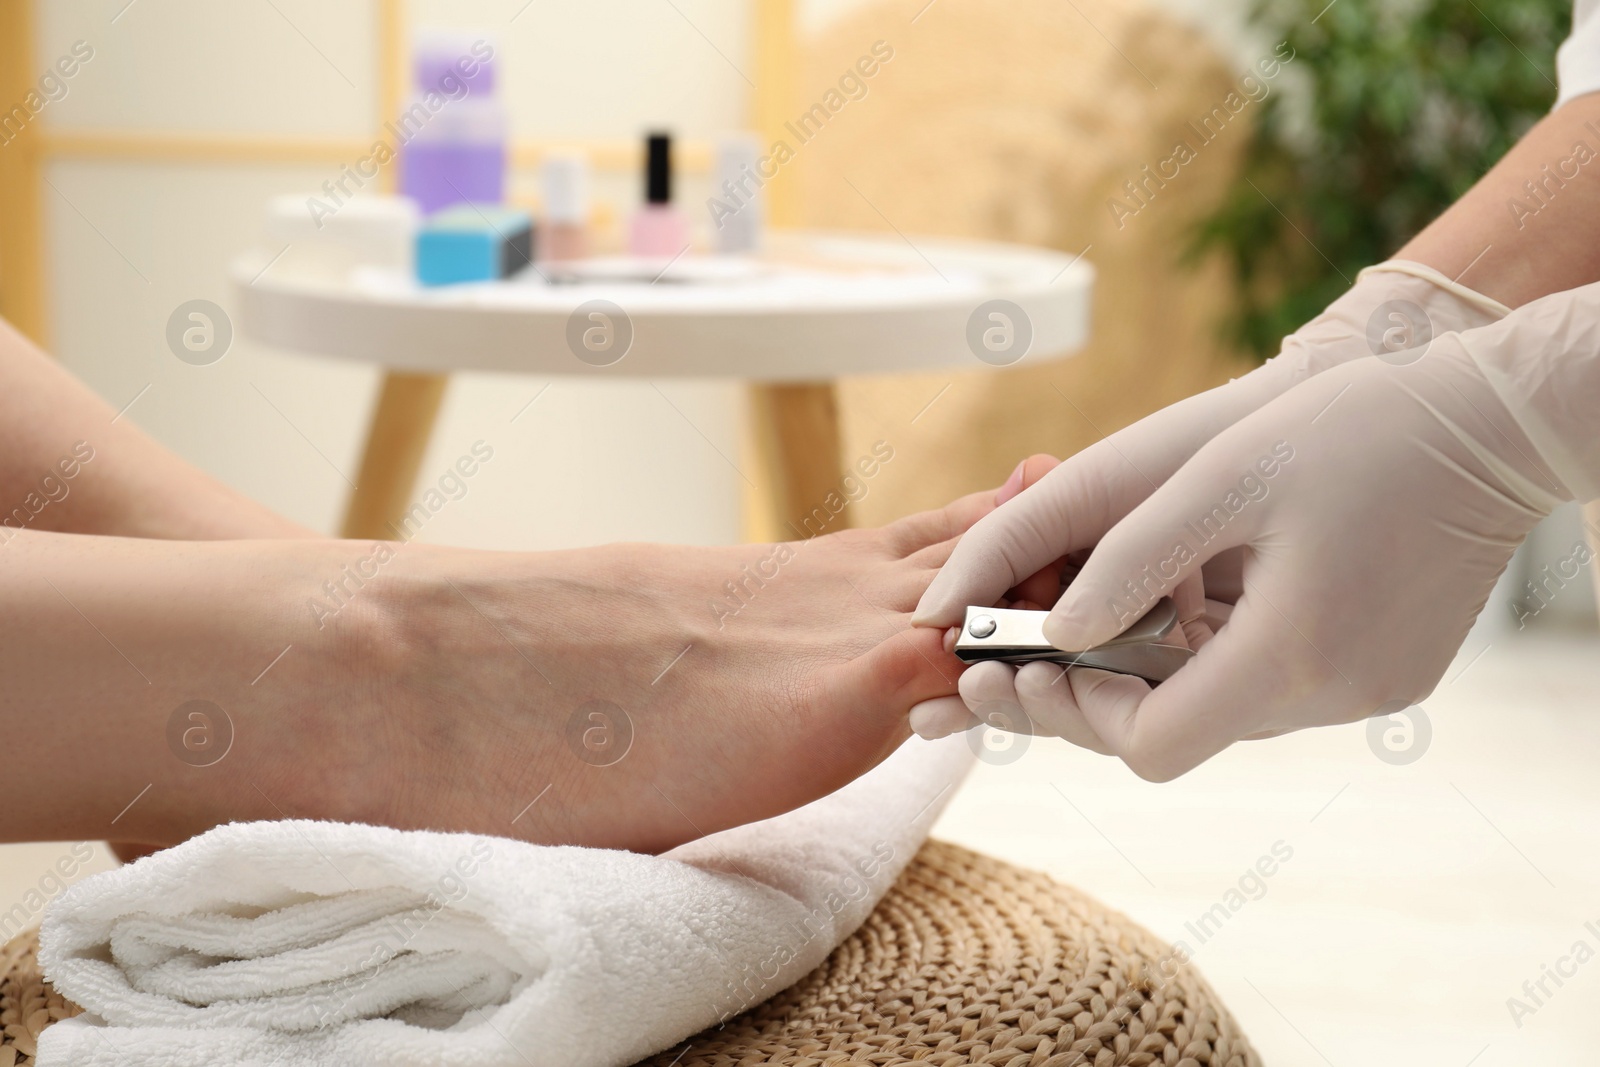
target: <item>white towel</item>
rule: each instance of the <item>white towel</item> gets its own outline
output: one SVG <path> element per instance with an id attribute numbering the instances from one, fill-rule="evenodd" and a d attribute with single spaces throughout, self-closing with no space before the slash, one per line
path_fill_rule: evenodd
<path id="1" fill-rule="evenodd" d="M 964 736 L 934 742 L 912 740 L 877 770 L 826 798 L 777 818 L 720 833 L 656 857 L 606 850 L 531 845 L 507 839 L 304 821 L 229 824 L 131 865 L 83 880 L 49 906 L 41 935 L 40 962 L 58 990 L 89 1013 L 51 1026 L 39 1041 L 40 1067 L 546 1067 L 619 1067 L 667 1047 L 778 992 L 808 972 L 863 921 L 912 856 L 972 760 Z"/>

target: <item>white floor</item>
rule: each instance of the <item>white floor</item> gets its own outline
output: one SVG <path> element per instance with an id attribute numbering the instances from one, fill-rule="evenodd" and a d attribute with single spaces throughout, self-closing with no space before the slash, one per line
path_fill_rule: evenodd
<path id="1" fill-rule="evenodd" d="M 1173 784 L 1145 784 L 1115 762 L 1054 742 L 1036 740 L 1014 764 L 980 764 L 935 829 L 935 835 L 1037 869 L 1078 886 L 1172 940 L 1182 939 L 1271 1067 L 1380 1067 L 1388 1064 L 1490 1067 L 1600 1062 L 1594 1021 L 1600 1001 L 1600 692 L 1600 640 L 1590 634 L 1498 640 L 1475 662 L 1465 653 L 1424 708 L 1434 732 L 1422 758 L 1404 767 L 1382 762 L 1368 746 L 1365 723 L 1241 745 Z M 1196 935 L 1190 929 L 1280 840 L 1293 854 L 1249 899 Z M 1538 1004 L 1521 987 L 1557 964 L 1573 976 L 1546 982 Z M 1593 960 L 1558 962 L 1583 940 Z M 1514 1021 L 1507 1002 L 1513 996 L 1532 1008 Z"/>
<path id="2" fill-rule="evenodd" d="M 1271 1067 L 1382 1067 L 1387 1064 L 1495 1067 L 1600 1061 L 1592 1020 L 1600 1003 L 1600 956 L 1587 961 L 1538 1005 L 1521 990 L 1581 940 L 1600 953 L 1600 775 L 1600 639 L 1586 635 L 1497 640 L 1475 663 L 1466 654 L 1425 708 L 1434 732 L 1422 758 L 1404 767 L 1383 762 L 1369 749 L 1363 724 L 1239 746 L 1187 777 L 1165 785 L 1145 784 L 1109 760 L 1040 739 L 1010 765 L 980 764 L 935 830 L 937 835 L 1068 880 L 1169 938 L 1184 940 Z M 0 848 L 0 932 L 10 933 L 5 916 L 59 892 L 50 867 L 71 852 L 68 844 Z M 1229 911 L 1224 895 L 1275 846 L 1293 853 L 1270 878 L 1243 887 L 1258 896 Z M 1201 938 L 1187 928 L 1221 901 L 1230 915 Z M 1513 1022 L 1506 999 L 1516 996 L 1535 1010 Z M 111 862 L 98 845 L 93 870 Z"/>

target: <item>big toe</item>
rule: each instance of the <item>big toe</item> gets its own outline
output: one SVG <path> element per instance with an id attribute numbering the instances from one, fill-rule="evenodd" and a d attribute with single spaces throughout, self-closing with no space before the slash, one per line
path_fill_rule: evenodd
<path id="1" fill-rule="evenodd" d="M 874 736 L 893 735 L 895 745 L 909 733 L 907 716 L 912 706 L 933 698 L 956 695 L 958 679 L 964 665 L 944 647 L 943 631 L 907 628 L 892 635 L 865 653 L 831 670 L 823 692 L 823 701 L 842 722 Z"/>

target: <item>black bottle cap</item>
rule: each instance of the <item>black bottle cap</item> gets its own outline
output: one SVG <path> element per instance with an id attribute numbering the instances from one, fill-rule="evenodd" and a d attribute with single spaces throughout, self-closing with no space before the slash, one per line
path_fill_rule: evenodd
<path id="1" fill-rule="evenodd" d="M 671 154 L 671 136 L 665 133 L 649 133 L 647 138 L 646 185 L 646 202 L 653 204 L 666 204 L 671 202 L 671 181 L 672 177 Z"/>

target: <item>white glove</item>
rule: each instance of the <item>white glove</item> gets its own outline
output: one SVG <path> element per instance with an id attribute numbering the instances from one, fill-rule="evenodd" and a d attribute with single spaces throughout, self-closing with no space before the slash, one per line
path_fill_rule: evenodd
<path id="1" fill-rule="evenodd" d="M 1067 672 L 1043 663 L 1024 666 L 1014 681 L 1021 708 L 1037 725 L 1071 719 L 1146 779 L 1166 780 L 1191 768 L 1236 740 L 1368 717 L 1389 701 L 1416 703 L 1435 687 L 1515 549 L 1535 523 L 1562 500 L 1600 495 L 1600 283 L 1540 299 L 1490 326 L 1437 338 L 1414 364 L 1364 358 L 1319 374 L 1219 434 L 1103 538 L 1045 623 L 1045 636 L 1062 649 L 1084 649 L 1114 636 L 1150 603 L 1196 577 L 1205 561 L 1228 548 L 1244 547 L 1243 593 L 1225 624 L 1174 677 L 1154 689 L 1140 679 L 1083 669 Z"/>
<path id="2" fill-rule="evenodd" d="M 1321 315 L 1284 340 L 1280 353 L 1261 367 L 1236 380 L 1163 409 L 1071 457 L 1015 501 L 1007 503 L 970 529 L 920 602 L 913 622 L 929 626 L 958 626 L 968 604 L 992 604 L 1036 572 L 1064 556 L 1089 549 L 1215 435 L 1303 381 L 1350 360 L 1412 348 L 1431 337 L 1491 323 L 1506 314 L 1507 308 L 1418 263 L 1394 260 L 1363 270 L 1354 286 Z M 979 703 L 1009 700 L 1010 671 L 995 664 L 962 675 L 962 697 L 928 701 L 912 710 L 911 725 L 921 736 L 936 737 L 968 726 Z M 1186 630 L 1206 606 L 1196 595 L 1183 598 Z M 1090 741 L 1080 726 L 1058 723 L 1053 727 L 1082 744 Z"/>

